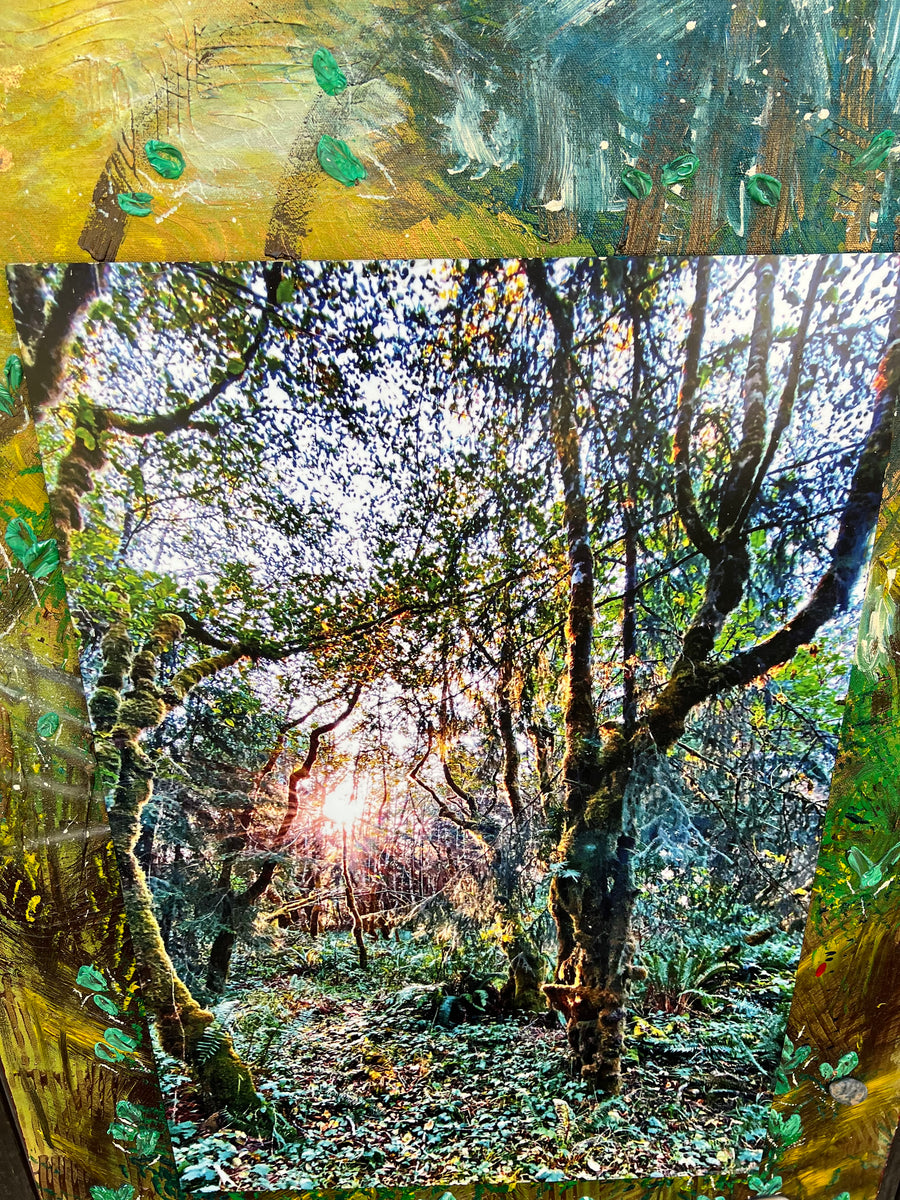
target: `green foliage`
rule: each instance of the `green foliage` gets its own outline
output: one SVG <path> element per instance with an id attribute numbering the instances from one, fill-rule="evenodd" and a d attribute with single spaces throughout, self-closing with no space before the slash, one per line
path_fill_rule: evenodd
<path id="1" fill-rule="evenodd" d="M 91 1200 L 134 1200 L 136 1193 L 135 1187 L 129 1183 L 124 1183 L 117 1188 L 113 1188 L 102 1185 L 93 1185 L 90 1189 Z"/>
<path id="2" fill-rule="evenodd" d="M 219 1022 L 215 1021 L 206 1027 L 197 1044 L 195 1054 L 197 1061 L 201 1066 L 215 1056 L 226 1043 L 227 1032 Z"/>
<path id="3" fill-rule="evenodd" d="M 825 1062 L 820 1064 L 819 1071 L 823 1079 L 828 1082 L 849 1076 L 859 1064 L 859 1058 L 856 1052 L 851 1051 L 842 1056 L 835 1067 Z"/>
<path id="4" fill-rule="evenodd" d="M 882 165 L 894 144 L 896 136 L 892 130 L 885 130 L 873 136 L 866 150 L 852 161 L 852 168 L 859 170 L 874 170 Z"/>
<path id="5" fill-rule="evenodd" d="M 0 385 L 0 412 L 12 413 L 16 396 L 21 387 L 23 379 L 23 370 L 20 358 L 16 355 L 10 355 L 7 359 L 4 370 L 5 383 Z"/>
<path id="6" fill-rule="evenodd" d="M 178 179 L 185 169 L 185 160 L 182 152 L 176 146 L 155 139 L 151 139 L 146 142 L 144 147 L 147 158 L 154 170 L 162 177 L 168 179 Z"/>
<path id="7" fill-rule="evenodd" d="M 331 51 L 321 46 L 313 53 L 312 64 L 315 77 L 318 84 L 328 95 L 335 96 L 347 88 L 347 80 Z"/>
<path id="8" fill-rule="evenodd" d="M 780 198 L 782 187 L 781 181 L 771 176 L 761 173 L 756 173 L 746 177 L 746 187 L 748 195 L 759 205 L 773 207 L 777 205 Z"/>
<path id="9" fill-rule="evenodd" d="M 779 1146 L 789 1146 L 795 1144 L 802 1135 L 802 1120 L 800 1114 L 794 1113 L 785 1118 L 778 1110 L 774 1109 L 770 1112 L 768 1128 L 770 1135 Z"/>
<path id="10" fill-rule="evenodd" d="M 877 863 L 872 861 L 858 846 L 851 846 L 847 853 L 847 861 L 851 868 L 857 873 L 859 880 L 858 886 L 863 890 L 876 887 L 883 882 L 885 869 L 894 865 L 900 858 L 900 841 L 885 853 Z"/>
<path id="11" fill-rule="evenodd" d="M 54 712 L 46 712 L 39 717 L 36 723 L 36 731 L 38 735 L 43 738 L 50 738 L 57 732 L 60 726 L 60 718 L 58 714 Z"/>
<path id="12" fill-rule="evenodd" d="M 664 165 L 661 174 L 661 180 L 664 186 L 670 187 L 675 184 L 685 181 L 693 176 L 699 165 L 699 158 L 692 152 L 685 152 Z"/>
<path id="13" fill-rule="evenodd" d="M 108 985 L 104 977 L 96 968 L 91 965 L 84 965 L 77 971 L 76 980 L 78 986 L 96 992 L 105 991 Z"/>
<path id="14" fill-rule="evenodd" d="M 5 538 L 6 544 L 27 572 L 36 580 L 44 579 L 53 574 L 59 566 L 59 552 L 57 543 L 54 538 L 39 540 L 28 523 L 23 518 L 15 518 L 7 523 Z"/>
<path id="15" fill-rule="evenodd" d="M 152 211 L 152 195 L 144 192 L 132 192 L 128 193 L 118 193 L 117 198 L 118 206 L 129 215 L 144 217 L 150 215 Z"/>
<path id="16" fill-rule="evenodd" d="M 622 170 L 620 177 L 622 184 L 631 195 L 637 199 L 642 199 L 649 195 L 652 189 L 652 178 L 649 174 L 634 167 L 627 167 Z"/>
<path id="17" fill-rule="evenodd" d="M 767 1179 L 752 1174 L 748 1179 L 748 1185 L 751 1191 L 762 1197 L 773 1195 L 777 1193 L 782 1183 L 782 1178 L 779 1176 L 773 1176 Z"/>
<path id="18" fill-rule="evenodd" d="M 361 161 L 353 153 L 344 141 L 334 138 L 324 133 L 317 142 L 316 153 L 321 168 L 331 177 L 347 186 L 353 186 L 367 177 L 367 172 Z"/>

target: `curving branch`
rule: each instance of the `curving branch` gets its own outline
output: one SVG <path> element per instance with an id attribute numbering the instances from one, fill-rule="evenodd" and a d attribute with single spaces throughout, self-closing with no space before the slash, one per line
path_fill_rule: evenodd
<path id="1" fill-rule="evenodd" d="M 288 788 L 288 803 L 280 827 L 273 840 L 272 848 L 278 848 L 288 839 L 299 809 L 300 783 L 309 777 L 318 758 L 321 741 L 323 737 L 337 728 L 351 715 L 359 700 L 363 686 L 362 682 L 357 682 L 352 691 L 347 705 L 335 719 L 312 728 L 306 755 L 302 763 L 289 775 Z"/>
<path id="2" fill-rule="evenodd" d="M 43 283 L 39 268 L 27 264 L 10 267 L 11 286 L 9 290 L 19 334 L 25 376 L 31 408 L 36 420 L 43 410 L 54 406 L 58 398 L 64 374 L 66 355 L 79 321 L 93 300 L 98 297 L 105 284 L 105 268 L 85 263 L 74 263 L 67 266 L 52 301 L 48 305 L 43 296 Z"/>
<path id="3" fill-rule="evenodd" d="M 421 778 L 420 771 L 431 754 L 433 742 L 433 731 L 429 726 L 425 751 L 407 775 L 408 780 L 416 784 L 429 795 L 434 803 L 441 818 L 468 832 L 485 846 L 492 846 L 499 831 L 496 825 L 488 819 L 468 819 L 453 811 L 441 797 L 435 788 Z"/>
<path id="4" fill-rule="evenodd" d="M 828 566 L 807 601 L 780 630 L 720 664 L 679 662 L 673 671 L 672 676 L 648 711 L 646 720 L 651 736 L 660 749 L 668 749 L 683 732 L 685 719 L 695 706 L 729 689 L 745 685 L 773 668 L 790 660 L 799 648 L 813 640 L 820 627 L 846 608 L 853 588 L 865 563 L 868 542 L 879 512 L 900 386 L 900 338 L 889 343 L 875 382 L 875 400 L 869 430 L 846 497 Z M 892 332 L 896 333 L 900 321 L 895 320 Z"/>

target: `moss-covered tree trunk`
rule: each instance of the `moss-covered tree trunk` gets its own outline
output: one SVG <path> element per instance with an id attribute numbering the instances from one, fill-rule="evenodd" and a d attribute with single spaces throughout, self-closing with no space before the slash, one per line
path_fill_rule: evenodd
<path id="1" fill-rule="evenodd" d="M 143 732 L 160 724 L 170 707 L 179 703 L 196 683 L 237 660 L 238 654 L 226 654 L 197 663 L 181 672 L 165 690 L 156 684 L 157 658 L 184 630 L 177 617 L 161 617 L 144 647 L 135 656 L 124 620 L 113 625 L 102 642 L 103 670 L 89 705 L 95 728 L 97 783 L 107 798 L 108 814 L 136 956 L 143 976 L 142 998 L 154 1020 L 163 1050 L 191 1068 L 210 1108 L 226 1109 L 237 1119 L 258 1115 L 261 1105 L 250 1071 L 235 1053 L 230 1037 L 195 999 L 178 974 L 165 948 L 153 906 L 153 900 L 135 852 L 141 825 L 141 813 L 151 796 L 154 774 L 153 762 L 139 743 Z"/>

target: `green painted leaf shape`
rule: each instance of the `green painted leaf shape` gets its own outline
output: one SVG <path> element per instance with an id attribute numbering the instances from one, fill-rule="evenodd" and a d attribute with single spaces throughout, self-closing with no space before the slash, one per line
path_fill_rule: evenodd
<path id="1" fill-rule="evenodd" d="M 868 170 L 877 169 L 884 161 L 893 146 L 896 134 L 891 130 L 885 130 L 874 136 L 865 151 L 851 162 L 854 169 Z"/>
<path id="2" fill-rule="evenodd" d="M 347 88 L 347 80 L 331 51 L 324 47 L 319 47 L 313 55 L 312 64 L 315 77 L 320 87 L 330 96 L 335 96 Z"/>
<path id="3" fill-rule="evenodd" d="M 842 1077 L 848 1075 L 858 1066 L 859 1058 L 857 1053 L 851 1051 L 841 1057 L 836 1066 L 834 1074 L 836 1078 Z"/>
<path id="4" fill-rule="evenodd" d="M 280 303 L 288 303 L 294 298 L 294 285 L 293 280 L 286 278 L 282 278 L 278 284 L 276 291 L 276 300 Z"/>
<path id="5" fill-rule="evenodd" d="M 652 180 L 651 176 L 637 168 L 631 166 L 623 168 L 620 177 L 623 185 L 636 199 L 642 199 L 649 195 L 652 189 Z"/>
<path id="6" fill-rule="evenodd" d="M 789 1062 L 792 1068 L 800 1065 L 808 1059 L 813 1051 L 810 1045 L 802 1045 L 794 1050 L 790 1057 Z"/>
<path id="7" fill-rule="evenodd" d="M 799 1114 L 795 1113 L 783 1121 L 780 1132 L 781 1141 L 787 1144 L 792 1144 L 800 1136 L 802 1129 L 802 1122 Z"/>
<path id="8" fill-rule="evenodd" d="M 133 1126 L 127 1126 L 117 1122 L 113 1122 L 108 1126 L 107 1133 L 119 1142 L 130 1142 L 134 1137 L 136 1131 Z"/>
<path id="9" fill-rule="evenodd" d="M 875 865 L 858 847 L 852 846 L 847 854 L 847 861 L 851 868 L 861 877 Z"/>
<path id="10" fill-rule="evenodd" d="M 185 160 L 183 154 L 176 146 L 159 140 L 151 139 L 146 142 L 144 147 L 147 158 L 154 170 L 162 177 L 168 179 L 178 179 L 185 169 Z"/>
<path id="11" fill-rule="evenodd" d="M 107 982 L 101 973 L 91 965 L 84 965 L 78 969 L 76 977 L 76 982 L 79 987 L 96 992 L 106 991 L 108 986 Z"/>
<path id="12" fill-rule="evenodd" d="M 36 723 L 36 730 L 38 735 L 43 738 L 48 738 L 53 736 L 59 728 L 60 724 L 60 716 L 55 712 L 46 712 L 39 717 Z"/>
<path id="13" fill-rule="evenodd" d="M 697 155 L 692 152 L 685 152 L 664 165 L 661 174 L 661 180 L 664 186 L 669 186 L 688 179 L 696 172 L 700 161 Z"/>
<path id="14" fill-rule="evenodd" d="M 134 1139 L 135 1145 L 135 1152 L 139 1155 L 147 1156 L 151 1155 L 155 1152 L 159 1139 L 160 1135 L 158 1131 L 149 1129 L 142 1129 L 137 1132 Z"/>
<path id="15" fill-rule="evenodd" d="M 140 217 L 151 215 L 153 198 L 149 193 L 139 192 L 121 193 L 117 195 L 117 201 L 120 208 L 128 214 Z"/>
<path id="16" fill-rule="evenodd" d="M 27 523 L 21 518 L 13 518 L 7 525 L 5 535 L 6 544 L 19 561 L 23 562 L 25 557 L 37 543 L 36 536 Z"/>
<path id="17" fill-rule="evenodd" d="M 879 865 L 875 865 L 860 878 L 860 886 L 866 888 L 877 886 L 883 880 L 883 873 L 882 869 Z"/>
<path id="18" fill-rule="evenodd" d="M 59 548 L 55 539 L 48 539 L 36 543 L 21 561 L 24 568 L 34 579 L 38 580 L 46 578 L 54 573 L 59 566 Z"/>
<path id="19" fill-rule="evenodd" d="M 821 1076 L 827 1081 L 832 1079 L 835 1074 L 834 1068 L 829 1063 L 822 1063 L 819 1068 Z"/>
<path id="20" fill-rule="evenodd" d="M 349 187 L 366 178 L 367 173 L 361 161 L 354 155 L 345 142 L 324 133 L 319 139 L 316 150 L 317 158 L 322 169 L 331 177 Z"/>
<path id="21" fill-rule="evenodd" d="M 110 997 L 106 995 L 95 995 L 93 999 L 98 1008 L 107 1015 L 111 1016 L 115 1016 L 119 1015 L 119 1008 L 115 1001 Z"/>
<path id="22" fill-rule="evenodd" d="M 144 1112 L 142 1108 L 127 1100 L 123 1100 L 116 1103 L 116 1114 L 120 1121 L 131 1124 L 136 1127 L 142 1124 L 144 1120 Z"/>
<path id="23" fill-rule="evenodd" d="M 138 1040 L 130 1034 L 115 1028 L 107 1028 L 104 1032 L 103 1037 L 106 1043 L 110 1046 L 125 1053 L 133 1052 L 139 1044 Z"/>
<path id="24" fill-rule="evenodd" d="M 110 1063 L 121 1061 L 125 1056 L 113 1047 L 108 1046 L 102 1042 L 97 1042 L 94 1047 L 94 1052 L 96 1056 L 103 1061 Z"/>
<path id="25" fill-rule="evenodd" d="M 134 1200 L 136 1193 L 134 1185 L 126 1183 L 115 1189 L 102 1185 L 93 1185 L 90 1189 L 90 1195 L 93 1200 Z"/>
<path id="26" fill-rule="evenodd" d="M 240 375 L 245 369 L 245 364 L 243 359 L 239 357 L 232 357 L 227 360 L 226 367 L 228 374 L 233 375 Z"/>
<path id="27" fill-rule="evenodd" d="M 12 354 L 7 358 L 4 370 L 4 372 L 8 387 L 11 392 L 16 392 L 21 386 L 23 379 L 23 368 L 21 360 L 18 355 Z"/>
<path id="28" fill-rule="evenodd" d="M 14 408 L 14 398 L 8 389 L 0 383 L 0 411 L 9 414 L 13 412 Z"/>
<path id="29" fill-rule="evenodd" d="M 888 851 L 879 861 L 879 865 L 885 867 L 890 867 L 900 859 L 900 843 L 898 843 Z"/>
<path id="30" fill-rule="evenodd" d="M 760 205 L 772 207 L 776 206 L 780 199 L 782 188 L 781 181 L 772 176 L 761 173 L 757 173 L 746 177 L 746 189 L 751 198 Z"/>

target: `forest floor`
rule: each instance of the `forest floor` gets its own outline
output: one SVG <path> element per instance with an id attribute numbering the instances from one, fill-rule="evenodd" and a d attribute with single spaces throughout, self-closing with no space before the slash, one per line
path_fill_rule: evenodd
<path id="1" fill-rule="evenodd" d="M 284 1187 L 392 1186 L 658 1175 L 743 1171 L 759 1160 L 769 1099 L 767 1074 L 749 1044 L 759 1039 L 736 1021 L 735 1005 L 747 1002 L 739 993 L 710 1010 L 630 1017 L 625 1095 L 600 1100 L 567 1074 L 565 1034 L 552 1017 L 479 1018 L 479 1005 L 491 1009 L 488 993 L 471 984 L 389 983 L 404 950 L 386 942 L 372 945 L 370 971 L 364 974 L 353 963 L 348 937 L 334 934 L 314 945 L 294 940 L 277 954 L 253 960 L 253 978 L 244 975 L 239 997 L 219 1006 L 242 1054 L 253 1066 L 259 1088 L 282 1115 L 274 1144 L 199 1118 L 185 1078 L 170 1085 L 170 1122 L 185 1185 L 192 1191 Z"/>

